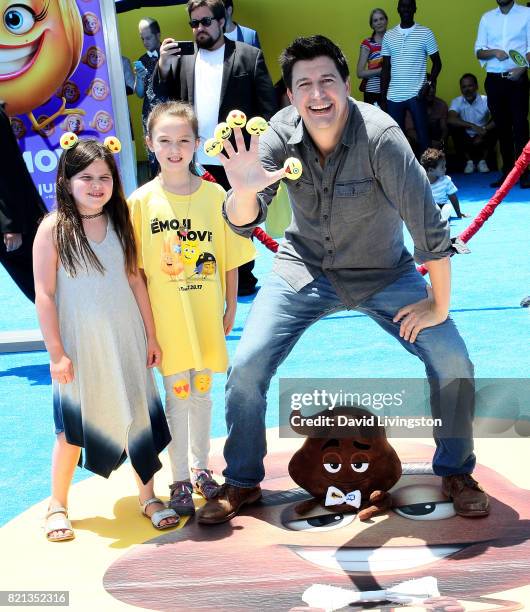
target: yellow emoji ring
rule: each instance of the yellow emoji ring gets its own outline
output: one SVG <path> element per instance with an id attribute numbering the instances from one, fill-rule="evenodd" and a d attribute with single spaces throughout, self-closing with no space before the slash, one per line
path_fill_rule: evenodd
<path id="1" fill-rule="evenodd" d="M 285 161 L 284 166 L 284 170 L 288 179 L 293 180 L 297 180 L 302 174 L 302 165 L 299 159 L 291 157 Z"/>

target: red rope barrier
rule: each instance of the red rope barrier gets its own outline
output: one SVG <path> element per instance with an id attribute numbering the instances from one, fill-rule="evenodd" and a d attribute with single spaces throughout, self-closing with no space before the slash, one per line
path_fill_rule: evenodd
<path id="1" fill-rule="evenodd" d="M 526 169 L 530 162 L 530 142 L 528 142 L 524 148 L 520 156 L 515 163 L 514 167 L 502 184 L 489 201 L 479 213 L 470 225 L 460 234 L 458 238 L 461 242 L 466 243 L 471 239 L 491 216 L 496 208 L 504 199 Z M 427 273 L 427 269 L 423 264 L 417 268 L 420 273 L 424 275 Z"/>
<path id="2" fill-rule="evenodd" d="M 278 251 L 279 246 L 278 242 L 268 235 L 262 228 L 256 227 L 253 232 L 253 236 L 255 237 L 270 250 L 275 253 Z"/>

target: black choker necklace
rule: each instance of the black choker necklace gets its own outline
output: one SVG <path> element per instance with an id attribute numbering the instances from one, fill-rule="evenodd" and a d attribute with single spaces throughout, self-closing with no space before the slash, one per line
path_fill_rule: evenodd
<path id="1" fill-rule="evenodd" d="M 103 208 L 100 212 L 93 214 L 89 214 L 85 215 L 80 213 L 80 217 L 83 219 L 93 219 L 98 217 L 104 214 L 104 210 Z"/>

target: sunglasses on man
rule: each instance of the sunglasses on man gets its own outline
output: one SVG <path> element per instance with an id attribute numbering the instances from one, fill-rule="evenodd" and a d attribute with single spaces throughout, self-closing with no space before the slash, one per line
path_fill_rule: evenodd
<path id="1" fill-rule="evenodd" d="M 205 27 L 209 27 L 213 21 L 217 19 L 213 17 L 205 17 L 201 19 L 191 19 L 189 22 L 190 28 L 194 29 L 201 25 Z"/>

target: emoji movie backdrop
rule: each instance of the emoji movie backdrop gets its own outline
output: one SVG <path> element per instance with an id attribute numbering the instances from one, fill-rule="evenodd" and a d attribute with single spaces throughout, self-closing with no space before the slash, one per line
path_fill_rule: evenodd
<path id="1" fill-rule="evenodd" d="M 114 7 L 112 0 L 29 0 L 22 4 L 14 0 L 0 0 L 2 19 L 0 23 L 0 101 L 4 102 L 28 169 L 47 207 L 51 208 L 55 198 L 54 188 L 57 163 L 62 150 L 59 144 L 60 136 L 69 130 L 81 136 L 94 137 L 102 140 L 108 135 L 117 135 L 123 143 L 128 141 L 128 151 L 132 152 L 128 120 L 118 131 L 116 112 L 118 105 L 126 108 L 123 75 L 109 67 L 109 55 L 121 67 L 117 36 L 104 36 L 109 27 L 115 29 Z M 124 156 L 120 160 L 123 172 Z"/>

